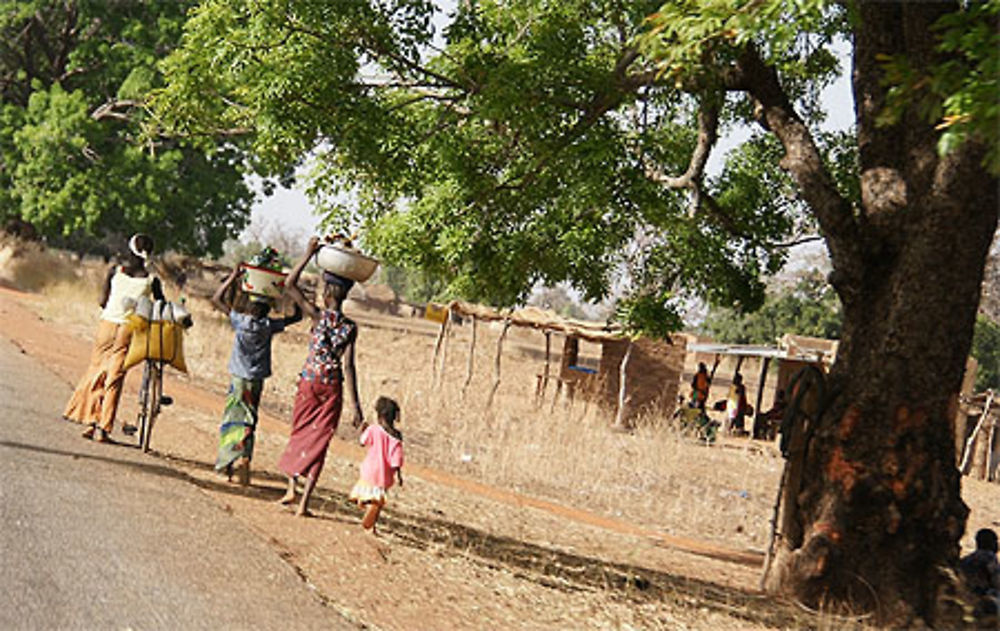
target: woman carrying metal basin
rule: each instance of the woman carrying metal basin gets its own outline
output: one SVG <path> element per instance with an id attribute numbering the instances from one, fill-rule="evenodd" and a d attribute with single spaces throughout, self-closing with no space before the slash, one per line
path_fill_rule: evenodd
<path id="1" fill-rule="evenodd" d="M 279 502 L 288 506 L 296 501 L 296 482 L 303 477 L 304 489 L 295 515 L 309 516 L 308 504 L 324 464 L 327 450 L 338 424 L 343 406 L 343 387 L 345 380 L 354 405 L 353 424 L 356 428 L 363 422 L 363 413 L 359 398 L 355 365 L 355 345 L 358 334 L 357 324 L 343 314 L 343 304 L 355 281 L 364 281 L 374 272 L 377 262 L 355 251 L 346 240 L 323 244 L 315 236 L 309 242 L 305 256 L 297 263 L 286 280 L 286 292 L 313 322 L 307 358 L 300 374 L 293 412 L 292 429 L 288 444 L 279 462 L 279 467 L 288 477 L 288 490 Z M 298 286 L 300 274 L 314 255 L 323 271 L 322 310 L 309 301 Z"/>

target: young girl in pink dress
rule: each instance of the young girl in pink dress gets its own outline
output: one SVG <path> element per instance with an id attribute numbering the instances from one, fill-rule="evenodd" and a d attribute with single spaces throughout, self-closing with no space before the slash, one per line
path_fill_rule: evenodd
<path id="1" fill-rule="evenodd" d="M 394 484 L 394 476 L 398 477 L 399 485 L 403 485 L 401 470 L 403 463 L 403 453 L 402 436 L 395 426 L 399 413 L 399 406 L 395 401 L 384 396 L 378 398 L 375 406 L 379 424 L 366 427 L 360 437 L 360 443 L 369 449 L 360 469 L 360 476 L 350 493 L 350 499 L 357 502 L 360 507 L 366 507 L 361 526 L 375 533 L 375 525 L 386 498 L 386 491 Z"/>

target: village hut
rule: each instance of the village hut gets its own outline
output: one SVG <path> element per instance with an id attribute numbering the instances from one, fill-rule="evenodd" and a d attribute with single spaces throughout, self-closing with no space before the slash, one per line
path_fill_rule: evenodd
<path id="1" fill-rule="evenodd" d="M 535 399 L 540 402 L 550 395 L 554 404 L 557 399 L 572 400 L 582 398 L 614 413 L 616 426 L 629 426 L 640 413 L 670 413 L 674 409 L 685 355 L 683 336 L 667 341 L 628 336 L 620 326 L 565 318 L 551 311 L 534 307 L 511 310 L 496 310 L 486 306 L 462 301 L 454 301 L 448 305 L 448 312 L 470 321 L 472 326 L 471 345 L 475 345 L 477 323 L 501 323 L 502 330 L 497 342 L 493 388 L 488 401 L 491 405 L 500 381 L 500 360 L 503 344 L 509 327 L 534 329 L 545 335 L 545 361 L 543 371 L 536 376 Z M 553 370 L 553 337 L 563 340 L 558 370 Z M 435 353 L 444 352 L 442 341 L 451 318 L 440 318 L 441 331 Z M 465 384 L 472 379 L 471 349 Z"/>

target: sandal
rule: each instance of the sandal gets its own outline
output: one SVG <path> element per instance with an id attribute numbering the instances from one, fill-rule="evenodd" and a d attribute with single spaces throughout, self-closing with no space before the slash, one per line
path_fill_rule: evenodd
<path id="1" fill-rule="evenodd" d="M 82 437 L 86 439 L 92 439 L 96 431 L 96 425 L 91 424 L 82 434 Z"/>
<path id="2" fill-rule="evenodd" d="M 122 432 L 126 435 L 130 436 L 135 435 L 138 430 L 137 426 L 125 423 L 122 427 Z"/>
<path id="3" fill-rule="evenodd" d="M 94 434 L 93 441 L 106 444 L 116 444 L 116 440 L 115 442 L 104 429 L 98 429 Z"/>

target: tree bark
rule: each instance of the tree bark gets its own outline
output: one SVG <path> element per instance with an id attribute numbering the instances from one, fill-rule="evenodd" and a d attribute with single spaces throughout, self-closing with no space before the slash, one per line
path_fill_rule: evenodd
<path id="1" fill-rule="evenodd" d="M 806 448 L 802 488 L 797 490 L 797 536 L 782 541 L 771 586 L 814 605 L 827 601 L 877 609 L 879 620 L 907 624 L 916 618 L 934 622 L 938 595 L 945 579 L 939 568 L 955 565 L 968 511 L 960 499 L 952 422 L 978 301 L 978 290 L 990 237 L 996 225 L 996 182 L 984 181 L 981 204 L 970 199 L 963 214 L 940 209 L 930 213 L 927 238 L 912 238 L 898 255 L 869 270 L 855 300 L 845 301 L 844 329 L 837 361 L 828 380 L 831 396 Z"/>
<path id="2" fill-rule="evenodd" d="M 831 279 L 843 302 L 844 323 L 837 361 L 829 376 L 818 419 L 809 428 L 800 464 L 803 474 L 786 514 L 768 587 L 812 606 L 874 613 L 877 623 L 905 626 L 949 624 L 942 594 L 949 584 L 943 569 L 956 565 L 968 510 L 960 498 L 960 475 L 955 464 L 953 420 L 974 324 L 987 252 L 997 226 L 999 181 L 980 166 L 984 148 L 971 142 L 950 155 L 938 157 L 933 124 L 910 112 L 894 127 L 877 127 L 874 122 L 884 100 L 878 56 L 905 53 L 913 63 L 927 64 L 935 62 L 930 26 L 948 5 L 923 3 L 861 3 L 855 49 L 855 78 L 862 200 L 846 231 L 839 225 L 846 217 L 832 214 L 822 223 L 829 243 L 851 242 L 835 249 Z M 772 128 L 789 150 L 789 171 L 796 172 L 796 138 L 779 127 L 789 123 L 776 117 Z"/>

